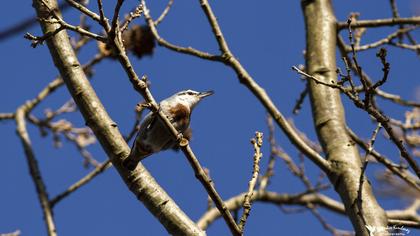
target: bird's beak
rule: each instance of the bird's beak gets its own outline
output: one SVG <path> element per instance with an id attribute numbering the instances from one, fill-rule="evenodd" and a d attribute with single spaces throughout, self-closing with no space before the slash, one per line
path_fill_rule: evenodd
<path id="1" fill-rule="evenodd" d="M 215 93 L 211 90 L 211 91 L 200 92 L 198 96 L 199 96 L 200 100 L 201 99 L 203 98 L 211 95 Z"/>

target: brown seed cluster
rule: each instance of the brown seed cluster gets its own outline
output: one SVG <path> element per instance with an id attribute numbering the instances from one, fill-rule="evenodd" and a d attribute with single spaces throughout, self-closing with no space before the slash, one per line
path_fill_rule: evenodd
<path id="1" fill-rule="evenodd" d="M 139 59 L 146 55 L 153 55 L 154 49 L 156 45 L 155 39 L 149 27 L 145 25 L 135 25 L 123 33 L 122 38 L 124 46 L 126 50 L 131 52 Z M 99 51 L 103 54 L 112 58 L 116 58 L 112 54 L 112 52 L 108 45 L 100 42 L 98 44 Z"/>

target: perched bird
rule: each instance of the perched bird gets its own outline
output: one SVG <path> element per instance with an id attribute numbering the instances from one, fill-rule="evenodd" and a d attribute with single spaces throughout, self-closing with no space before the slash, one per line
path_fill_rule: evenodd
<path id="1" fill-rule="evenodd" d="M 144 119 L 140 126 L 139 131 L 135 140 L 129 156 L 124 160 L 123 165 L 130 170 L 134 170 L 138 163 L 140 161 L 150 155 L 169 148 L 178 149 L 178 144 L 164 124 L 157 116 L 157 114 L 150 112 Z M 184 135 L 184 138 L 188 139 L 191 135 L 191 131 L 189 127 L 190 121 L 191 113 L 195 106 L 204 98 L 213 94 L 213 91 L 199 92 L 191 90 L 185 90 L 177 93 L 161 101 L 159 105 L 161 110 L 168 118 L 176 129 Z"/>

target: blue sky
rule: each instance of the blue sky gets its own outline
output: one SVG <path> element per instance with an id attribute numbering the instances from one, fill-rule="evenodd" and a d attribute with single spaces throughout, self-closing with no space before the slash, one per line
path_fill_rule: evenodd
<path id="1" fill-rule="evenodd" d="M 132 58 L 136 72 L 149 75 L 152 93 L 158 101 L 180 90 L 191 89 L 202 91 L 212 89 L 216 94 L 199 104 L 192 116 L 193 139 L 191 145 L 203 166 L 209 168 L 217 189 L 222 197 L 226 199 L 245 191 L 251 174 L 253 149 L 249 142 L 257 130 L 268 135 L 264 109 L 246 88 L 239 83 L 233 71 L 222 64 L 175 53 L 158 46 L 153 56 L 140 60 Z M 290 67 L 304 63 L 302 52 L 305 46 L 303 18 L 299 1 L 210 1 L 232 51 L 258 83 L 264 88 L 281 111 L 312 139 L 316 140 L 307 99 L 300 114 L 295 117 L 291 112 L 296 100 L 304 85 Z M 114 169 L 110 169 L 57 205 L 54 210 L 58 235 L 166 235 L 166 231 L 126 187 Z M 0 122 L 2 161 L 0 168 L 0 234 L 20 229 L 23 235 L 46 235 L 40 208 L 20 143 L 15 133 L 15 122 Z M 0 112 L 12 112 L 26 100 L 31 99 L 57 75 L 46 45 L 33 49 L 21 34 L 0 43 L 3 78 L 0 88 Z M 206 210 L 207 196 L 182 153 L 167 151 L 152 156 L 143 162 L 160 184 L 193 220 L 197 220 Z M 60 150 L 53 147 L 51 135 L 41 138 L 38 129 L 29 124 L 29 131 L 44 179 L 51 198 L 92 170 L 83 168 L 82 159 L 74 146 L 67 141 Z M 110 115 L 116 122 L 123 134 L 127 134 L 133 123 L 135 106 L 141 99 L 132 87 L 119 64 L 111 60 L 106 60 L 96 66 L 92 84 Z M 173 43 L 196 48 L 217 54 L 217 46 L 205 17 L 197 1 L 175 1 L 171 11 L 159 28 L 161 36 Z M 310 213 L 283 214 L 277 206 L 255 202 L 246 227 L 246 235 L 276 235 L 283 233 L 290 235 L 324 235 L 328 234 Z M 419 87 L 418 73 L 419 59 L 413 52 L 389 47 L 390 79 L 383 87 L 385 91 L 401 94 L 404 98 L 415 100 Z M 361 19 L 387 18 L 392 15 L 388 1 L 374 0 L 369 1 L 356 0 L 352 1 L 333 1 L 338 20 L 345 21 L 350 12 L 361 12 Z M 0 10 L 3 19 L 0 23 L 1 30 L 35 13 L 30 1 L 7 1 Z M 282 161 L 278 161 L 269 190 L 284 193 L 297 193 L 305 189 L 289 172 Z M 343 97 L 349 126 L 353 128 L 363 137 L 369 137 L 375 126 L 362 111 L 356 110 L 347 99 Z M 45 108 L 56 109 L 69 99 L 68 91 L 63 86 L 34 110 L 34 114 L 42 117 Z M 381 65 L 374 50 L 358 54 L 364 69 L 375 79 L 382 78 Z M 330 224 L 338 228 L 351 229 L 348 218 L 320 210 Z M 401 16 L 408 17 L 416 14 L 420 6 L 415 0 L 398 1 Z M 394 28 L 370 29 L 361 43 L 372 42 L 395 30 Z M 375 147 L 392 158 L 399 153 L 385 138 L 379 138 Z M 388 115 L 402 119 L 405 109 L 380 100 L 383 109 Z M 278 128 L 275 139 L 297 161 L 297 152 Z M 227 235 L 229 231 L 223 221 L 219 220 L 207 230 L 208 235 Z M 79 53 L 81 63 L 87 62 L 96 52 L 96 43 L 91 43 Z M 386 210 L 405 206 L 407 202 L 378 197 Z M 88 149 L 96 159 L 103 161 L 107 158 L 97 143 Z M 149 2 L 152 16 L 158 17 L 166 2 Z M 78 126 L 84 126 L 80 113 L 62 116 Z M 310 161 L 305 160 L 308 176 L 315 180 L 319 172 Z M 269 152 L 268 141 L 264 140 L 263 149 L 262 170 L 266 168 Z M 78 21 L 77 11 L 71 10 L 64 14 L 65 19 L 75 25 Z M 123 9 L 127 11 L 136 5 L 137 1 L 127 0 Z M 109 17 L 113 9 L 113 3 L 104 5 Z M 28 30 L 35 35 L 41 34 L 38 26 Z M 372 177 L 379 166 L 373 165 L 369 172 Z M 339 199 L 333 191 L 326 191 L 329 196 Z M 90 8 L 96 11 L 95 1 L 91 1 Z M 420 40 L 418 30 L 413 35 Z M 144 23 L 142 18 L 134 23 Z"/>

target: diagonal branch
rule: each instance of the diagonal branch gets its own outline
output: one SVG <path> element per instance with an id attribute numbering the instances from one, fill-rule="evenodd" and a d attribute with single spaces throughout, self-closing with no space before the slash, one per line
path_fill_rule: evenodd
<path id="1" fill-rule="evenodd" d="M 121 161 L 129 154 L 129 148 L 118 129 L 116 124 L 112 121 L 86 77 L 70 44 L 66 31 L 62 31 L 47 39 L 47 43 L 52 57 L 65 83 L 85 120 L 87 125 L 92 129 L 100 143 L 127 186 L 133 193 L 149 210 L 171 234 L 196 235 L 204 235 L 205 233 L 196 226 L 156 182 L 146 169 L 140 164 L 135 172 L 126 171 L 121 165 Z M 49 13 L 48 9 L 41 3 L 41 0 L 34 0 L 34 6 L 37 12 L 39 18 L 44 19 L 48 17 Z M 41 25 L 44 32 L 54 31 L 58 25 L 43 21 Z M 53 0 L 46 1 L 52 9 L 56 9 L 57 1 Z"/>
<path id="2" fill-rule="evenodd" d="M 262 135 L 264 135 L 260 132 L 256 132 L 255 134 L 255 138 L 252 139 L 251 142 L 254 146 L 253 167 L 252 177 L 250 181 L 249 180 L 248 192 L 245 194 L 243 202 L 243 212 L 238 226 L 242 232 L 243 234 L 245 226 L 246 222 L 251 210 L 252 201 L 251 200 L 258 177 L 260 168 L 259 163 L 262 157 L 261 149 L 262 143 Z"/>
<path id="3" fill-rule="evenodd" d="M 56 196 L 50 200 L 50 204 L 52 208 L 59 202 L 78 189 L 89 182 L 98 175 L 106 170 L 110 167 L 112 166 L 110 160 L 108 160 L 98 166 L 91 172 L 72 185 L 66 190 Z"/>
<path id="4" fill-rule="evenodd" d="M 158 32 L 156 26 L 155 21 L 151 18 L 149 10 L 146 6 L 146 4 L 144 0 L 142 2 L 142 3 L 144 10 L 144 15 L 150 29 L 158 43 L 158 44 L 176 52 L 177 52 L 198 57 L 204 59 L 212 61 L 222 61 L 222 57 L 217 55 L 213 55 L 209 53 L 201 51 L 191 47 L 181 47 L 170 43 L 161 37 Z"/>
<path id="5" fill-rule="evenodd" d="M 275 105 L 269 96 L 262 87 L 260 87 L 246 70 L 230 51 L 217 22 L 216 18 L 207 1 L 203 0 L 200 0 L 200 3 L 212 28 L 215 37 L 219 43 L 219 47 L 222 52 L 222 56 L 203 55 L 198 51 L 194 49 L 179 47 L 169 43 L 161 38 L 153 24 L 153 19 L 151 19 L 146 6 L 143 0 L 144 12 L 146 18 L 154 36 L 158 40 L 159 44 L 171 50 L 185 54 L 196 56 L 203 59 L 222 62 L 231 68 L 236 72 L 239 82 L 246 86 L 257 98 L 273 118 L 294 145 L 325 172 L 329 172 L 331 167 L 329 163 L 320 155 L 308 145 L 304 141 Z"/>
<path id="6" fill-rule="evenodd" d="M 416 179 L 414 179 L 412 175 L 405 170 L 405 169 L 398 165 L 379 153 L 374 149 L 372 149 L 369 154 L 373 156 L 376 160 L 382 164 L 389 170 L 393 173 L 398 176 L 408 184 L 418 191 L 420 192 L 420 188 L 419 183 Z M 347 131 L 350 136 L 360 147 L 366 151 L 369 149 L 368 144 L 367 144 L 354 133 L 351 129 L 347 127 Z"/>
<path id="7" fill-rule="evenodd" d="M 182 151 L 187 158 L 194 171 L 197 178 L 202 184 L 222 214 L 227 224 L 233 235 L 242 235 L 237 225 L 230 212 L 226 208 L 222 199 L 206 174 L 191 148 L 187 139 L 183 138 L 181 133 L 179 133 L 168 118 L 159 107 L 159 106 L 149 90 L 146 75 L 140 80 L 134 69 L 124 49 L 118 24 L 118 23 L 111 28 L 115 31 L 109 33 L 108 35 L 116 52 L 117 58 L 127 75 L 135 90 L 140 93 L 147 103 L 152 111 L 157 114 L 159 118 L 169 130 L 171 135 L 176 138 Z M 145 13 L 147 10 L 143 1 L 142 2 Z M 118 14 L 118 3 L 114 14 Z M 118 17 L 114 17 L 114 19 Z"/>
<path id="8" fill-rule="evenodd" d="M 174 1 L 175 0 L 169 0 L 167 5 L 161 14 L 155 22 L 154 20 L 154 24 L 157 25 L 161 23 L 167 15 L 169 12 Z"/>
<path id="9" fill-rule="evenodd" d="M 47 230 L 49 236 L 57 236 L 53 215 L 52 207 L 50 204 L 45 184 L 42 178 L 41 174 L 32 146 L 29 135 L 27 131 L 25 119 L 26 114 L 34 107 L 34 103 L 28 102 L 17 109 L 15 119 L 17 127 L 17 133 L 22 143 L 29 168 L 30 174 L 35 185 L 38 196 L 39 201 L 42 209 Z"/>

